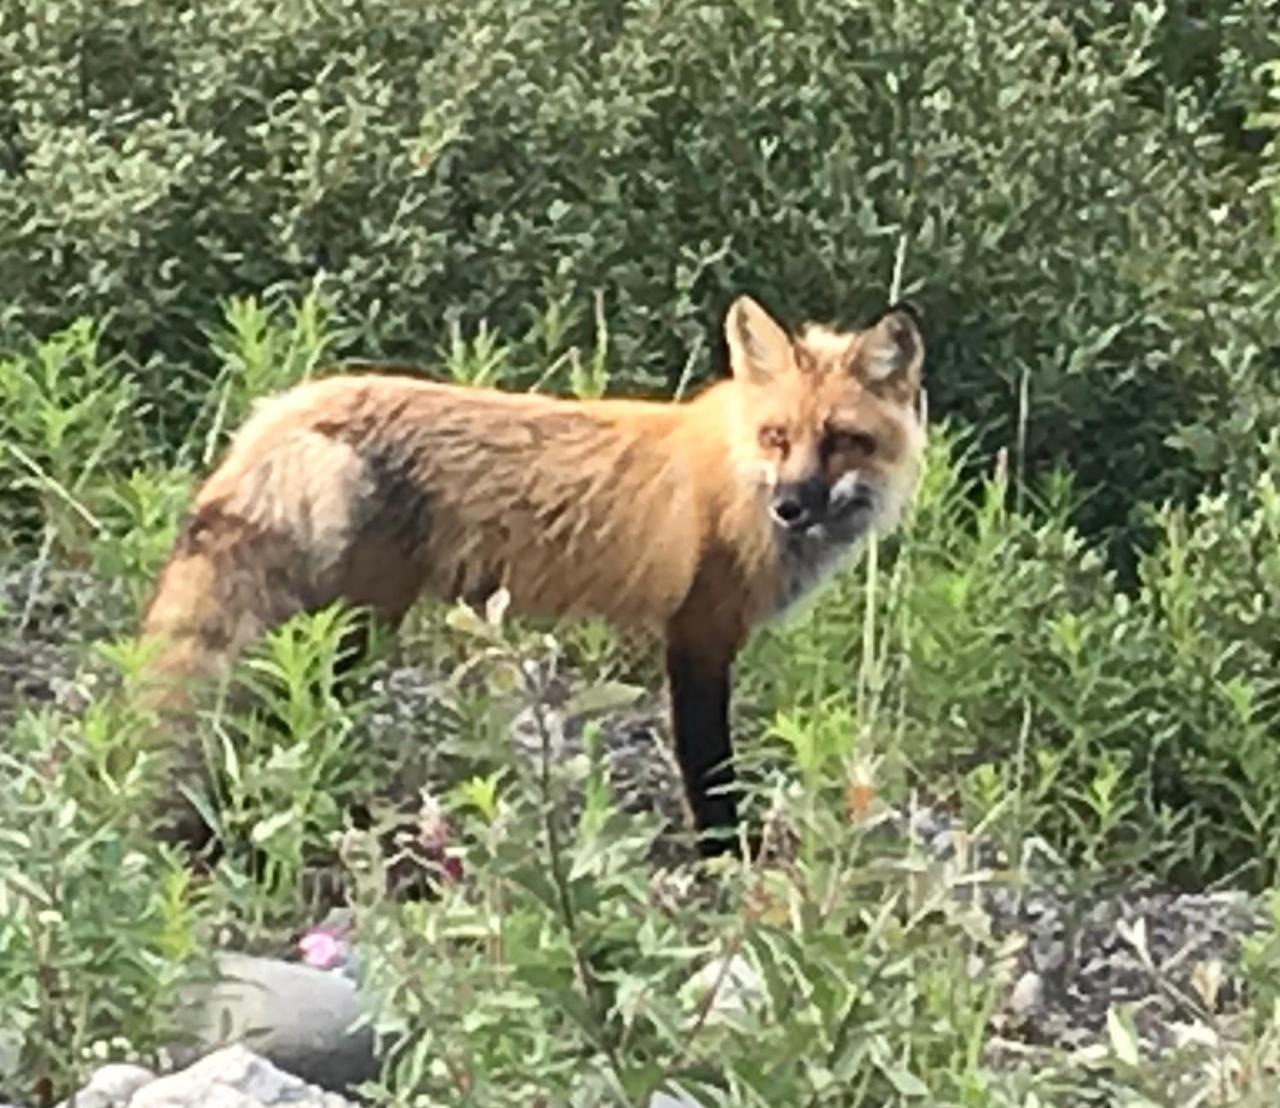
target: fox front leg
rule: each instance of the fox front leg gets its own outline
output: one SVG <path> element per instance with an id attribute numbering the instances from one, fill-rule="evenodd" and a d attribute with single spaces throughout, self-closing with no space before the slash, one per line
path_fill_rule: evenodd
<path id="1" fill-rule="evenodd" d="M 696 829 L 703 834 L 699 848 L 706 857 L 733 850 L 738 820 L 729 715 L 731 688 L 731 657 L 708 657 L 691 651 L 677 641 L 669 643 L 666 657 L 675 751 Z"/>

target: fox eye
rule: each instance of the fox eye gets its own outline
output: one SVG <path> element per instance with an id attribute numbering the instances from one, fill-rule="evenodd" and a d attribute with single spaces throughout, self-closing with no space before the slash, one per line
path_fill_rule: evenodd
<path id="1" fill-rule="evenodd" d="M 829 440 L 832 448 L 837 451 L 857 453 L 869 457 L 876 453 L 876 440 L 870 433 L 858 431 L 837 431 L 832 433 Z"/>
<path id="2" fill-rule="evenodd" d="M 760 429 L 759 436 L 759 442 L 763 448 L 771 450 L 786 451 L 788 444 L 786 430 L 777 426 L 765 426 Z"/>

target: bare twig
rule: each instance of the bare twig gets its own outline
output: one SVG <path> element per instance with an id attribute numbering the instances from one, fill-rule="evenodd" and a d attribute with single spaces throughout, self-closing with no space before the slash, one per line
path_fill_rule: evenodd
<path id="1" fill-rule="evenodd" d="M 745 930 L 740 930 L 731 937 L 725 948 L 719 970 L 712 984 L 700 1002 L 693 1022 L 686 1033 L 678 1054 L 665 1066 L 659 1079 L 653 1083 L 650 1092 L 655 1094 L 676 1074 L 690 1054 L 694 1044 L 709 1018 L 720 992 L 728 978 L 735 960 L 740 952 L 745 939 Z"/>
<path id="2" fill-rule="evenodd" d="M 691 378 L 694 366 L 702 350 L 704 340 L 700 332 L 696 337 L 692 347 L 684 365 L 673 396 L 673 400 L 680 400 Z"/>

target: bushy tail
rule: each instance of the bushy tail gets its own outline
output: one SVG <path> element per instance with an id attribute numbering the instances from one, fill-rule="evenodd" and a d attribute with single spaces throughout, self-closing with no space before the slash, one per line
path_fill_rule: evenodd
<path id="1" fill-rule="evenodd" d="M 192 515 L 161 575 L 143 620 L 143 640 L 154 649 L 143 685 L 148 705 L 165 710 L 186 710 L 201 687 L 224 674 L 235 655 L 270 626 L 287 618 L 304 606 L 296 591 L 284 587 L 291 576 L 282 564 L 287 558 L 251 535 L 243 522 L 206 507 Z"/>
<path id="2" fill-rule="evenodd" d="M 402 543 L 400 533 L 386 526 L 388 490 L 375 481 L 368 466 L 351 447 L 313 430 L 282 431 L 243 439 L 202 488 L 159 579 L 142 621 L 142 639 L 154 650 L 141 684 L 144 705 L 165 717 L 164 735 L 178 735 L 180 773 L 201 753 L 189 718 L 197 700 L 212 682 L 223 678 L 238 655 L 261 635 L 303 611 L 314 611 L 340 600 L 371 611 L 381 621 L 395 625 L 414 598 L 422 580 L 415 550 Z"/>
<path id="3" fill-rule="evenodd" d="M 288 544 L 258 532 L 248 521 L 207 505 L 191 514 L 159 579 L 142 621 L 142 638 L 150 653 L 138 687 L 138 705 L 155 720 L 154 747 L 163 756 L 174 785 L 199 788 L 209 771 L 197 722 L 197 708 L 208 702 L 242 650 L 271 628 L 311 605 L 306 594 L 306 561 Z M 151 814 L 153 832 L 163 841 L 202 849 L 212 834 L 201 815 L 177 787 L 168 791 Z"/>

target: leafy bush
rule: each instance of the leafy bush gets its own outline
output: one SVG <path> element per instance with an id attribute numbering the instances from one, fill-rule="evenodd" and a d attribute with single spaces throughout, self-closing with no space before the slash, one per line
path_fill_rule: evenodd
<path id="1" fill-rule="evenodd" d="M 1119 1104 L 1265 1096 L 1278 1057 L 1276 925 L 1248 945 L 1252 1040 L 1140 1059 L 1119 1011 L 1099 1056 L 999 1058 L 988 1017 L 1005 996 L 1013 960 L 959 893 L 974 874 L 885 834 L 888 808 L 926 798 L 997 837 L 1016 883 L 1033 845 L 1061 858 L 1060 882 L 1274 886 L 1280 879 L 1277 657 L 1280 266 L 1277 262 L 1276 0 L 961 4 L 764 0 L 743 3 L 444 0 L 330 4 L 55 0 L 0 10 L 0 556 L 36 561 L 0 614 L 16 645 L 0 651 L 0 1012 L 0 1098 L 53 1103 L 99 1055 L 147 1057 L 163 1042 L 175 989 L 225 937 L 277 952 L 304 917 L 349 898 L 387 1063 L 374 1100 L 480 1104 L 631 1103 L 679 1086 L 705 1103 L 1030 1105 L 1106 1094 Z M 534 624 L 428 611 L 401 638 L 428 691 L 380 679 L 340 699 L 334 672 L 349 614 L 336 609 L 293 621 L 252 650 L 237 674 L 250 703 L 221 704 L 197 723 L 216 787 L 199 795 L 222 849 L 195 869 L 151 843 L 138 813 L 171 783 L 114 680 L 78 683 L 61 706 L 15 703 L 8 676 L 53 657 L 32 618 L 42 573 L 72 563 L 111 584 L 62 627 L 127 631 L 169 547 L 189 492 L 257 398 L 349 357 L 412 359 L 453 380 L 568 391 L 687 390 L 715 366 L 722 307 L 745 287 L 785 313 L 856 320 L 879 306 L 900 262 L 903 291 L 927 308 L 931 410 L 945 414 L 910 524 L 792 622 L 756 637 L 738 669 L 739 754 L 773 852 L 760 864 L 658 865 L 682 839 L 612 799 L 601 718 L 631 697 L 619 673 L 658 692 L 659 669 L 595 623 L 543 637 Z M 108 651 L 127 685 L 138 658 L 120 641 Z"/>
<path id="2" fill-rule="evenodd" d="M 7 543 L 27 547 L 42 530 L 49 547 L 64 557 L 87 544 L 87 535 L 101 527 L 82 501 L 87 487 L 100 478 L 107 467 L 118 467 L 139 444 L 128 419 L 137 413 L 138 397 L 134 381 L 99 356 L 100 331 L 89 320 L 80 320 L 29 350 L 0 361 L 0 416 L 6 429 L 0 471 L 5 491 L 0 508 L 8 524 Z"/>
<path id="3" fill-rule="evenodd" d="M 204 966 L 196 929 L 198 913 L 191 875 L 177 856 L 156 847 L 139 816 L 166 784 L 143 743 L 144 721 L 108 698 L 91 704 L 78 722 L 56 712 L 29 712 L 20 718 L 0 748 L 0 984 L 0 1011 L 5 1012 L 3 1035 L 16 1045 L 10 1065 L 0 1064 L 0 1089 L 27 1100 L 39 1095 L 48 1104 L 75 1087 L 101 1059 L 104 1048 L 116 1056 L 147 1058 L 172 1035 L 172 1015 L 178 984 Z"/>
<path id="4" fill-rule="evenodd" d="M 375 1102 L 400 1103 L 414 1095 L 433 1103 L 646 1105 L 653 1092 L 685 1090 L 707 1106 L 774 1103 L 875 1104 L 891 1097 L 932 1095 L 931 1103 L 1013 1103 L 1029 1077 L 993 1074 L 978 1058 L 983 1023 L 1004 963 L 998 944 L 977 942 L 970 955 L 993 969 L 993 978 L 970 976 L 956 944 L 936 941 L 957 928 L 962 910 L 948 898 L 953 873 L 918 882 L 910 870 L 868 848 L 877 823 L 824 807 L 807 830 L 821 846 L 795 867 L 748 868 L 729 861 L 717 873 L 720 892 L 699 891 L 691 873 L 652 871 L 647 856 L 658 829 L 653 820 L 621 814 L 612 800 L 598 733 L 587 724 L 582 756 L 564 757 L 565 737 L 599 692 L 566 703 L 553 694 L 563 660 L 555 640 L 511 631 L 472 616 L 451 623 L 473 642 L 471 674 L 483 682 L 494 712 L 525 717 L 532 742 L 527 754 L 508 754 L 496 774 L 465 778 L 431 814 L 426 834 L 463 862 L 432 900 L 399 905 L 385 898 L 384 856 L 368 836 L 351 833 L 344 841 L 376 1027 L 391 1043 Z M 785 835 L 797 813 L 787 808 L 774 812 L 775 832 Z"/>
<path id="5" fill-rule="evenodd" d="M 1094 874 L 1111 880 L 1158 873 L 1197 885 L 1224 875 L 1266 888 L 1280 878 L 1280 755 L 1273 738 L 1280 724 L 1277 528 L 1280 499 L 1269 474 L 1241 496 L 1205 495 L 1191 511 L 1167 507 L 1153 514 L 1158 541 L 1141 563 L 1139 588 L 1121 591 L 1101 555 L 1070 528 L 1067 492 L 1031 511 L 1012 510 L 1007 474 L 999 470 L 971 494 L 963 486 L 956 439 L 943 432 L 935 436 L 933 460 L 916 512 L 889 570 L 848 579 L 797 622 L 764 636 L 751 646 L 746 693 L 751 703 L 787 704 L 786 714 L 759 719 L 758 732 L 836 725 L 853 731 L 856 757 L 877 762 L 891 790 L 909 781 L 935 796 L 964 796 L 972 819 L 985 818 L 1016 842 L 1032 832 Z M 869 629 L 875 647 L 850 632 L 850 620 Z"/>
<path id="6" fill-rule="evenodd" d="M 1065 16 L 1051 3 L 885 5 L 877 2 L 592 4 L 576 0 L 456 0 L 424 6 L 397 0 L 325 8 L 234 0 L 192 6 L 113 0 L 89 12 L 73 3 L 11 6 L 0 19 L 0 131 L 7 149 L 0 174 L 0 335 L 48 334 L 82 315 L 110 321 L 105 341 L 138 367 L 163 438 L 178 443 L 214 369 L 201 330 L 219 300 L 277 289 L 298 298 L 324 273 L 358 354 L 429 359 L 458 326 L 471 335 L 487 320 L 529 380 L 592 339 L 597 292 L 612 336 L 608 357 L 622 386 L 668 388 L 705 372 L 728 296 L 749 287 L 786 313 L 856 318 L 880 307 L 900 238 L 908 243 L 904 290 L 928 307 L 934 407 L 977 423 L 996 445 L 1021 437 L 1017 465 L 1029 476 L 1068 460 L 1093 496 L 1081 509 L 1086 531 L 1127 525 L 1136 498 L 1185 493 L 1274 419 L 1272 378 L 1277 344 L 1272 247 L 1256 230 L 1266 197 L 1250 191 L 1256 156 L 1226 143 L 1216 124 L 1262 102 L 1256 64 L 1268 57 L 1274 0 L 1157 7 L 1090 0 Z"/>

